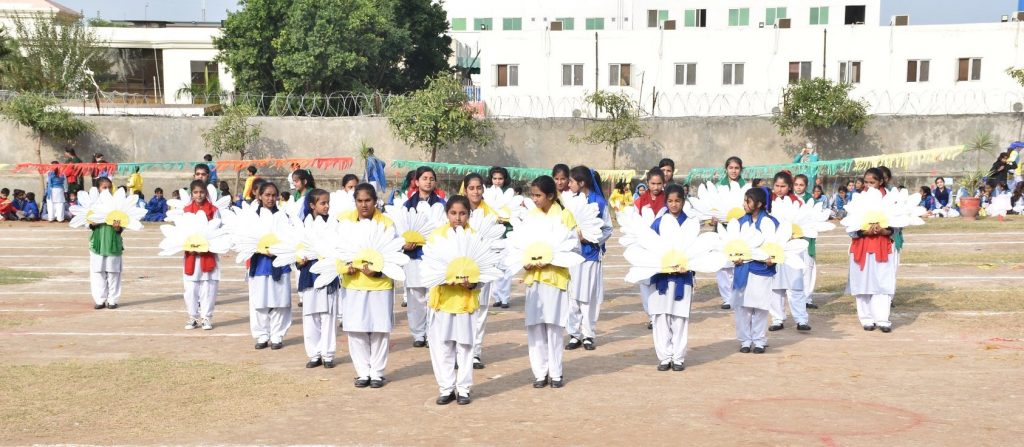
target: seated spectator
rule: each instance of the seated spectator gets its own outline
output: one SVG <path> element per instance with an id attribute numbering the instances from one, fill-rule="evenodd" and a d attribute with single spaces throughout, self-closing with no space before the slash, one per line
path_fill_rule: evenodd
<path id="1" fill-rule="evenodd" d="M 849 200 L 850 194 L 846 186 L 839 186 L 836 193 L 833 197 L 831 205 L 832 214 L 832 218 L 837 219 L 841 219 L 846 217 L 847 213 L 844 209 Z"/>
<path id="2" fill-rule="evenodd" d="M 1011 196 L 1012 214 L 1020 214 L 1024 213 L 1024 182 L 1018 182 Z"/>
<path id="3" fill-rule="evenodd" d="M 822 209 L 829 209 L 829 201 L 827 197 L 823 192 L 823 188 L 819 185 L 814 185 L 812 192 L 812 199 L 814 204 L 821 204 Z"/>
<path id="4" fill-rule="evenodd" d="M 932 195 L 932 191 L 930 187 L 926 186 L 922 186 L 919 190 L 921 196 L 921 200 L 919 205 L 924 208 L 927 212 L 925 216 L 928 217 L 933 217 L 937 208 L 935 199 Z"/>
<path id="5" fill-rule="evenodd" d="M 0 220 L 17 220 L 16 210 L 13 205 L 13 200 L 10 196 L 10 191 L 7 187 L 0 189 Z"/>
<path id="6" fill-rule="evenodd" d="M 937 177 L 935 180 L 935 187 L 932 194 L 935 199 L 937 208 L 949 209 L 950 205 L 950 190 L 945 185 L 945 180 L 941 177 Z"/>
<path id="7" fill-rule="evenodd" d="M 154 195 L 145 206 L 147 213 L 143 220 L 149 222 L 161 222 L 165 220 L 167 211 L 167 202 L 163 195 L 163 191 L 161 187 L 154 190 Z"/>
<path id="8" fill-rule="evenodd" d="M 40 213 L 38 205 L 35 200 L 35 194 L 32 192 L 27 192 L 26 197 L 25 204 L 22 210 L 23 215 L 23 219 L 27 221 L 36 221 L 40 220 Z"/>

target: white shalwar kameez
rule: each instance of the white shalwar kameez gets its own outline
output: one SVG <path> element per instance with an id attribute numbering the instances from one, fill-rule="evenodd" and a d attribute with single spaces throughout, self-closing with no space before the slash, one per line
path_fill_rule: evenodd
<path id="1" fill-rule="evenodd" d="M 773 325 L 783 324 L 786 318 L 785 304 L 788 296 L 790 310 L 797 324 L 808 324 L 809 320 L 804 292 L 804 271 L 784 265 L 776 265 L 777 274 L 773 277 L 772 286 L 775 296 L 769 309 Z"/>
<path id="2" fill-rule="evenodd" d="M 214 256 L 215 268 L 209 272 L 203 272 L 201 266 L 201 256 L 195 256 L 193 275 L 183 273 L 184 299 L 187 313 L 190 319 L 197 320 L 205 319 L 212 320 L 218 291 L 220 275 L 219 265 L 220 261 L 215 253 Z"/>
<path id="3" fill-rule="evenodd" d="M 284 272 L 278 281 L 274 281 L 272 275 L 247 277 L 250 307 L 250 325 L 252 336 L 259 343 L 269 342 L 274 343 L 281 343 L 292 323 L 291 292 L 291 277 L 290 272 Z"/>
<path id="4" fill-rule="evenodd" d="M 336 351 L 337 328 L 336 321 L 339 308 L 338 296 L 339 286 L 326 286 L 319 288 L 309 288 L 298 293 L 303 299 L 302 316 L 304 345 L 307 355 L 312 362 L 320 358 L 323 362 L 333 361 Z"/>
<path id="5" fill-rule="evenodd" d="M 562 379 L 562 363 L 564 332 L 569 322 L 571 309 L 567 292 L 556 287 L 539 281 L 527 286 L 525 301 L 525 317 L 531 367 L 535 380 L 540 381 L 549 378 L 556 381 Z"/>
<path id="6" fill-rule="evenodd" d="M 430 309 L 429 336 L 429 348 L 432 365 L 441 396 L 446 396 L 454 392 L 461 396 L 468 396 L 473 383 L 472 370 L 475 318 L 475 313 L 462 313 L 454 314 L 447 312 Z"/>
<path id="7" fill-rule="evenodd" d="M 117 305 L 121 294 L 122 256 L 103 256 L 90 252 L 90 282 L 91 294 L 95 304 L 98 305 L 106 304 L 111 305 Z"/>
<path id="8" fill-rule="evenodd" d="M 427 339 L 427 335 L 429 312 L 427 305 L 428 301 L 428 288 L 424 287 L 420 278 L 419 272 L 421 260 L 417 259 L 411 259 L 404 267 L 406 277 L 404 283 L 404 292 L 407 303 L 407 318 L 410 331 L 414 341 L 423 341 Z"/>
<path id="9" fill-rule="evenodd" d="M 604 297 L 602 261 L 603 253 L 603 246 L 611 236 L 613 228 L 607 206 L 604 206 L 601 217 L 603 221 L 601 238 L 597 241 L 592 241 L 594 245 L 588 245 L 592 249 L 596 249 L 596 260 L 586 260 L 581 264 L 570 268 L 570 276 L 569 293 L 571 310 L 569 322 L 567 328 L 570 335 L 575 338 L 581 340 L 588 338 L 593 339 L 596 335 L 596 324 L 599 318 L 601 305 Z M 582 247 L 577 249 L 582 252 Z"/>
<path id="10" fill-rule="evenodd" d="M 888 262 L 877 262 L 874 253 L 868 253 L 865 260 L 865 264 L 863 270 L 854 260 L 854 255 L 850 254 L 848 287 L 846 293 L 852 295 L 856 298 L 858 317 L 862 326 L 868 326 L 891 327 L 890 314 L 890 308 L 896 285 L 896 261 L 893 253 L 889 254 Z"/>
<path id="11" fill-rule="evenodd" d="M 651 294 L 648 299 L 648 308 L 653 321 L 653 328 L 652 332 L 656 354 L 661 364 L 673 363 L 684 364 L 687 347 L 689 317 L 692 303 L 692 285 L 684 285 L 684 293 L 682 298 L 677 300 L 675 296 L 677 287 L 675 282 L 669 282 L 663 295 L 653 286 L 649 287 Z"/>
<path id="12" fill-rule="evenodd" d="M 746 287 L 741 289 L 734 289 L 731 304 L 734 310 L 737 338 L 740 342 L 742 347 L 757 347 L 764 348 L 767 344 L 767 325 L 769 317 L 769 308 L 774 300 L 780 299 L 779 293 L 772 289 L 773 276 L 762 276 L 751 273 L 748 276 Z"/>
<path id="13" fill-rule="evenodd" d="M 363 379 L 382 380 L 388 359 L 390 335 L 394 326 L 394 290 L 361 290 L 346 288 L 342 293 L 341 303 L 342 317 L 342 326 L 348 337 L 350 356 L 358 377 Z"/>

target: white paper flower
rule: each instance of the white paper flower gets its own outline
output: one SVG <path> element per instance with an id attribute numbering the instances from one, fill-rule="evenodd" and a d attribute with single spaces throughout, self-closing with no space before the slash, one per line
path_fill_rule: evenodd
<path id="1" fill-rule="evenodd" d="M 328 214 L 328 217 L 333 220 L 338 220 L 341 215 L 356 208 L 353 192 L 338 190 L 330 194 L 330 206 Z"/>
<path id="2" fill-rule="evenodd" d="M 171 256 L 183 252 L 210 253 L 223 254 L 228 252 L 231 246 L 230 236 L 222 227 L 219 219 L 208 220 L 205 213 L 187 213 L 181 216 L 172 224 L 161 225 L 160 230 L 165 237 L 159 245 L 161 256 Z"/>
<path id="3" fill-rule="evenodd" d="M 992 198 L 990 203 L 985 206 L 986 214 L 989 216 L 994 216 L 999 217 L 1006 216 L 1008 212 L 1013 209 L 1011 202 L 1011 194 L 1000 194 Z"/>
<path id="4" fill-rule="evenodd" d="M 760 249 L 768 255 L 766 260 L 776 264 L 785 265 L 798 270 L 806 268 L 806 265 L 801 254 L 808 249 L 809 241 L 802 239 L 793 239 L 792 224 L 780 222 L 778 227 L 768 218 L 762 220 L 760 231 L 764 239 Z"/>
<path id="5" fill-rule="evenodd" d="M 641 238 L 649 233 L 654 233 L 651 226 L 658 216 L 648 205 L 638 211 L 635 207 L 629 206 L 622 212 L 615 214 L 622 234 L 619 240 L 620 244 L 625 247 L 629 247 L 638 242 Z"/>
<path id="6" fill-rule="evenodd" d="M 750 189 L 749 183 L 741 187 L 738 183 L 732 182 L 728 185 L 716 185 L 710 181 L 698 186 L 697 196 L 687 201 L 699 215 L 714 219 L 720 222 L 728 222 L 734 219 L 738 219 L 744 215 L 744 198 L 746 191 Z"/>
<path id="7" fill-rule="evenodd" d="M 483 208 L 481 207 L 472 212 L 468 221 L 469 227 L 475 232 L 485 239 L 493 240 L 496 249 L 499 250 L 504 247 L 504 242 L 502 238 L 505 234 L 506 228 L 499 220 L 498 216 L 492 215 L 485 215 Z"/>
<path id="8" fill-rule="evenodd" d="M 603 233 L 602 228 L 605 223 L 600 213 L 600 209 L 596 203 L 588 203 L 587 196 L 580 194 L 575 194 L 568 192 L 561 194 L 561 201 L 565 209 L 572 213 L 577 225 L 578 230 L 585 240 L 594 243 L 601 240 Z"/>
<path id="9" fill-rule="evenodd" d="M 241 263 L 249 259 L 256 253 L 271 255 L 270 247 L 281 242 L 283 235 L 289 231 L 288 218 L 284 212 L 272 213 L 269 209 L 252 206 L 242 211 L 236 212 L 233 225 L 230 229 L 233 235 L 233 249 L 237 254 L 235 263 Z"/>
<path id="10" fill-rule="evenodd" d="M 487 283 L 501 278 L 503 274 L 499 267 L 502 255 L 492 249 L 493 239 L 486 239 L 474 231 L 461 228 L 448 228 L 446 237 L 432 237 L 424 247 L 424 252 L 420 269 L 420 276 L 426 288 L 444 284 L 457 284 L 467 281 L 471 283 Z"/>
<path id="11" fill-rule="evenodd" d="M 730 263 L 738 261 L 746 262 L 753 261 L 765 261 L 769 255 L 761 248 L 765 241 L 764 235 L 751 223 L 741 223 L 735 219 L 724 225 L 719 223 L 718 230 L 715 234 L 719 236 L 719 243 L 717 249 L 722 252 Z"/>
<path id="12" fill-rule="evenodd" d="M 787 197 L 780 197 L 773 202 L 771 215 L 780 221 L 780 225 L 784 222 L 792 225 L 791 231 L 794 238 L 817 238 L 820 233 L 834 229 L 835 225 L 828 222 L 831 212 L 820 203 L 816 204 L 812 202 L 802 204 Z"/>
<path id="13" fill-rule="evenodd" d="M 910 197 L 902 195 L 897 192 L 890 192 L 883 196 L 880 190 L 873 188 L 854 195 L 852 200 L 844 207 L 848 214 L 840 223 L 850 233 L 862 230 L 867 230 L 872 224 L 876 224 L 883 228 L 903 228 L 917 222 L 919 218 L 915 219 L 915 215 L 918 211 L 915 203 L 913 207 L 907 203 Z M 918 202 L 921 197 L 917 197 Z"/>
<path id="14" fill-rule="evenodd" d="M 659 234 L 653 231 L 640 238 L 637 243 L 626 249 L 624 257 L 632 265 L 625 278 L 628 282 L 635 283 L 646 280 L 659 273 L 679 273 L 679 270 L 709 273 L 718 272 L 726 262 L 726 257 L 721 251 L 715 250 L 719 237 L 714 233 L 700 233 L 700 220 L 688 218 L 681 226 L 671 215 L 665 215 L 659 223 Z"/>
<path id="15" fill-rule="evenodd" d="M 173 222 L 180 216 L 184 214 L 184 208 L 188 206 L 192 203 L 191 191 L 185 188 L 178 190 L 180 199 L 171 199 L 167 200 L 168 210 L 164 221 Z M 207 200 L 216 207 L 222 215 L 230 211 L 232 199 L 229 195 L 221 195 L 219 190 L 214 185 L 210 184 L 207 187 Z"/>
<path id="16" fill-rule="evenodd" d="M 357 222 L 340 222 L 335 231 L 329 231 L 314 246 L 319 261 L 309 271 L 319 275 L 314 287 L 323 287 L 347 272 L 350 265 L 360 269 L 365 265 L 370 271 L 379 272 L 390 279 L 400 281 L 405 279 L 403 267 L 410 259 L 401 251 L 405 241 L 395 232 L 394 228 L 372 220 L 365 220 Z"/>
<path id="17" fill-rule="evenodd" d="M 543 215 L 531 214 L 514 228 L 507 238 L 504 264 L 509 269 L 508 274 L 514 274 L 520 270 L 527 264 L 549 264 L 560 267 L 572 267 L 583 262 L 584 258 L 574 251 L 580 245 L 576 233 L 567 228 L 557 219 Z"/>
<path id="18" fill-rule="evenodd" d="M 523 197 L 516 195 L 511 188 L 504 190 L 494 186 L 484 189 L 483 200 L 498 214 L 498 220 L 502 222 L 508 222 L 518 213 L 523 209 Z"/>
<path id="19" fill-rule="evenodd" d="M 288 229 L 278 234 L 280 241 L 270 247 L 270 252 L 276 257 L 273 262 L 274 267 L 281 267 L 302 261 L 317 259 L 317 254 L 314 249 L 315 245 L 329 234 L 337 232 L 338 224 L 336 220 L 330 220 L 316 219 L 312 216 L 307 216 L 304 222 L 297 225 L 290 215 Z"/>
<path id="20" fill-rule="evenodd" d="M 76 228 L 83 227 L 89 224 L 89 220 L 95 212 L 93 208 L 99 199 L 99 190 L 95 187 L 87 191 L 81 190 L 77 192 L 77 204 L 69 206 L 69 210 L 72 216 L 70 223 L 70 228 Z"/>
<path id="21" fill-rule="evenodd" d="M 421 201 L 415 209 L 409 209 L 402 205 L 393 205 L 385 207 L 385 214 L 394 222 L 396 232 L 408 243 L 412 243 L 421 246 L 426 244 L 427 239 L 433 230 L 444 223 L 444 206 L 437 204 L 431 206 Z"/>
<path id="22" fill-rule="evenodd" d="M 108 191 L 100 192 L 97 200 L 93 203 L 91 217 L 88 218 L 89 223 L 96 224 L 105 223 L 112 226 L 114 222 L 119 222 L 121 227 L 135 231 L 141 230 L 143 226 L 141 220 L 147 213 L 146 209 L 138 207 L 138 196 L 134 194 L 127 195 L 124 190 L 119 188 L 112 194 Z"/>

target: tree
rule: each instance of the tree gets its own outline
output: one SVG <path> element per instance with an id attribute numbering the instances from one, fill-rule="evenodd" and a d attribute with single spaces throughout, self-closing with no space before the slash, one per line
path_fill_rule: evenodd
<path id="1" fill-rule="evenodd" d="M 996 144 L 990 132 L 986 131 L 978 131 L 966 148 L 964 153 L 976 152 L 976 170 L 979 171 L 981 170 L 980 158 L 982 153 L 991 153 L 996 148 Z"/>
<path id="2" fill-rule="evenodd" d="M 226 108 L 223 116 L 219 118 L 214 126 L 203 133 L 202 136 L 213 157 L 219 157 L 226 153 L 237 153 L 240 160 L 244 160 L 248 156 L 252 154 L 252 147 L 259 139 L 263 128 L 258 124 L 250 123 L 250 119 L 257 112 L 253 106 L 246 104 L 238 104 Z M 239 188 L 240 170 L 236 175 L 235 190 Z"/>
<path id="3" fill-rule="evenodd" d="M 610 145 L 612 152 L 612 168 L 615 169 L 617 165 L 617 154 L 619 146 L 623 141 L 646 136 L 640 121 L 638 105 L 624 93 L 615 93 L 599 90 L 585 96 L 585 102 L 598 108 L 606 114 L 607 118 L 597 119 L 588 129 L 586 134 L 581 136 L 571 135 L 569 141 L 576 144 L 581 142 Z"/>
<path id="4" fill-rule="evenodd" d="M 224 62 L 234 76 L 236 88 L 239 92 L 271 94 L 284 90 L 281 81 L 275 76 L 273 62 L 277 55 L 274 41 L 279 35 L 286 21 L 287 13 L 293 0 L 241 0 L 237 12 L 229 12 L 224 24 L 221 37 L 214 38 L 214 44 L 219 50 L 218 60 Z"/>
<path id="5" fill-rule="evenodd" d="M 420 147 L 430 152 L 430 162 L 436 161 L 438 150 L 461 140 L 467 140 L 480 144 L 486 144 L 493 138 L 491 122 L 474 118 L 472 109 L 467 105 L 467 97 L 460 83 L 451 74 L 443 74 L 431 78 L 423 89 L 418 90 L 409 95 L 392 101 L 385 111 L 391 128 L 397 137 L 407 144 Z"/>
<path id="6" fill-rule="evenodd" d="M 1005 70 L 1006 74 L 1013 78 L 1016 82 L 1022 86 L 1024 86 L 1024 68 L 1009 67 Z"/>
<path id="7" fill-rule="evenodd" d="M 429 78 L 450 68 L 449 59 L 452 55 L 451 40 L 447 33 L 449 26 L 443 3 L 430 0 L 398 0 L 396 18 L 399 25 L 408 30 L 412 45 L 404 49 L 402 63 L 395 72 L 400 75 L 391 84 L 382 90 L 394 92 L 410 92 L 424 87 Z"/>
<path id="8" fill-rule="evenodd" d="M 776 126 L 781 136 L 785 136 L 799 130 L 809 137 L 818 137 L 832 132 L 837 129 L 845 129 L 857 133 L 864 129 L 870 118 L 867 112 L 868 102 L 861 100 L 853 100 L 848 97 L 853 85 L 845 83 L 835 83 L 822 77 L 810 80 L 804 80 L 789 86 L 784 90 L 782 111 L 771 119 Z"/>
<path id="9" fill-rule="evenodd" d="M 9 89 L 25 91 L 70 92 L 94 89 L 94 77 L 99 77 L 109 72 L 112 63 L 108 55 L 107 44 L 76 17 L 64 14 L 50 15 L 39 13 L 28 17 L 14 16 L 13 21 L 16 38 L 19 48 L 15 48 L 12 55 L 3 63 L 4 85 Z"/>
<path id="10" fill-rule="evenodd" d="M 24 93 L 16 96 L 0 104 L 0 113 L 4 118 L 14 122 L 18 125 L 31 129 L 37 139 L 37 163 L 43 164 L 42 149 L 43 140 L 48 139 L 61 143 L 69 143 L 82 134 L 93 130 L 93 125 L 78 118 L 58 105 L 58 101 L 51 97 L 35 93 Z"/>

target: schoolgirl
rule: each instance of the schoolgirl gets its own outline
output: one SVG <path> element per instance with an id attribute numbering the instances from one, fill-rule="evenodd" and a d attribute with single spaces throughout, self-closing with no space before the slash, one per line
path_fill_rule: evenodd
<path id="1" fill-rule="evenodd" d="M 247 279 L 250 307 L 250 327 L 252 335 L 256 341 L 255 349 L 264 349 L 269 346 L 272 350 L 282 349 L 283 339 L 292 323 L 290 266 L 273 267 L 274 256 L 256 252 L 250 259 L 248 265 Z M 265 209 L 275 214 L 280 211 L 277 206 L 279 191 L 275 183 L 266 181 L 256 190 L 258 206 L 256 210 Z"/>
<path id="2" fill-rule="evenodd" d="M 659 361 L 658 371 L 666 371 L 670 369 L 676 371 L 684 371 L 687 345 L 689 317 L 692 301 L 694 272 L 684 273 L 661 273 L 651 276 L 648 301 L 648 311 L 653 320 L 653 336 L 655 351 Z M 674 183 L 665 189 L 667 212 L 654 221 L 651 228 L 660 234 L 661 219 L 675 219 L 680 225 L 688 218 L 683 209 L 686 198 L 682 187 Z"/>
<path id="3" fill-rule="evenodd" d="M 604 298 L 602 260 L 605 249 L 605 242 L 611 237 L 612 227 L 609 210 L 601 189 L 599 176 L 587 166 L 576 166 L 570 170 L 569 189 L 573 195 L 586 197 L 588 203 L 597 203 L 600 217 L 603 221 L 601 236 L 597 241 L 586 240 L 580 237 L 581 253 L 585 260 L 582 264 L 570 269 L 570 286 L 569 293 L 571 310 L 568 331 L 570 338 L 565 349 L 574 350 L 582 346 L 587 350 L 595 350 L 596 325 L 600 314 L 600 307 Z"/>
<path id="4" fill-rule="evenodd" d="M 877 328 L 886 333 L 891 332 L 890 309 L 896 285 L 897 261 L 894 239 L 899 229 L 889 227 L 885 228 L 873 223 L 867 230 L 860 230 L 848 234 L 852 239 L 850 250 L 849 277 L 847 292 L 856 298 L 858 317 L 864 330 L 872 331 Z M 887 192 L 884 185 L 882 171 L 877 168 L 870 168 L 864 174 L 864 184 L 866 189 L 878 189 L 884 196 Z"/>
<path id="5" fill-rule="evenodd" d="M 732 303 L 734 311 L 737 337 L 741 344 L 740 353 L 765 353 L 767 346 L 766 332 L 770 308 L 774 302 L 784 298 L 772 287 L 777 267 L 774 263 L 757 261 L 735 261 Z M 745 193 L 744 207 L 746 214 L 737 221 L 739 225 L 752 225 L 759 230 L 765 221 L 778 226 L 778 221 L 769 215 L 766 209 L 768 197 L 764 189 L 752 188 Z"/>
<path id="6" fill-rule="evenodd" d="M 203 330 L 213 330 L 212 320 L 219 286 L 220 274 L 218 254 L 207 252 L 203 253 L 185 252 L 183 277 L 184 289 L 184 298 L 188 319 L 184 329 L 190 330 L 202 326 Z M 209 221 L 220 218 L 218 209 L 209 201 L 206 183 L 201 180 L 195 180 L 190 185 L 191 200 L 190 204 L 184 207 L 183 212 L 196 214 L 203 213 Z"/>
<path id="7" fill-rule="evenodd" d="M 427 328 L 428 320 L 427 297 L 428 288 L 422 286 L 419 273 L 419 266 L 423 254 L 422 247 L 410 243 L 403 247 L 404 252 L 410 258 L 410 262 L 405 266 L 406 277 L 404 291 L 408 308 L 407 315 L 410 332 L 413 338 L 413 347 L 427 347 Z M 415 190 L 412 195 L 403 205 L 408 209 L 414 209 L 423 201 L 429 205 L 439 204 L 444 205 L 445 201 L 435 191 L 437 185 L 435 173 L 431 167 L 421 166 L 414 172 Z"/>
<path id="8" fill-rule="evenodd" d="M 311 268 L 317 263 L 317 259 L 299 260 L 297 264 L 299 272 L 297 290 L 302 303 L 303 340 L 308 360 L 306 368 L 321 366 L 325 368 L 333 368 L 336 349 L 337 327 L 335 323 L 338 317 L 339 307 L 339 283 L 338 278 L 318 289 L 315 285 L 319 275 L 311 272 Z M 330 205 L 330 193 L 321 189 L 309 189 L 305 178 L 300 174 L 307 171 L 299 170 L 293 176 L 304 180 L 295 184 L 305 203 L 303 207 L 314 220 L 327 221 Z"/>
<path id="9" fill-rule="evenodd" d="M 721 309 L 727 310 L 731 308 L 730 302 L 732 294 L 732 288 L 734 269 L 733 265 L 728 265 L 719 271 L 716 276 L 719 291 L 722 302 Z M 723 186 L 727 186 L 734 181 L 741 187 L 745 186 L 747 182 L 742 176 L 743 168 L 743 162 L 741 158 L 734 156 L 730 156 L 725 163 L 725 168 L 726 176 L 719 180 L 718 185 Z"/>
<path id="10" fill-rule="evenodd" d="M 788 297 L 792 315 L 797 324 L 797 330 L 806 332 L 810 329 L 804 291 L 804 272 L 785 265 L 779 265 L 773 279 L 772 288 L 777 292 L 770 308 L 772 323 L 767 330 L 774 331 L 783 329 L 786 317 L 785 302 Z M 773 181 L 773 192 L 771 196 L 772 201 L 780 198 L 802 204 L 802 199 L 792 192 L 793 178 L 789 172 L 783 171 L 775 175 Z M 771 211 L 769 203 L 767 210 Z"/>

